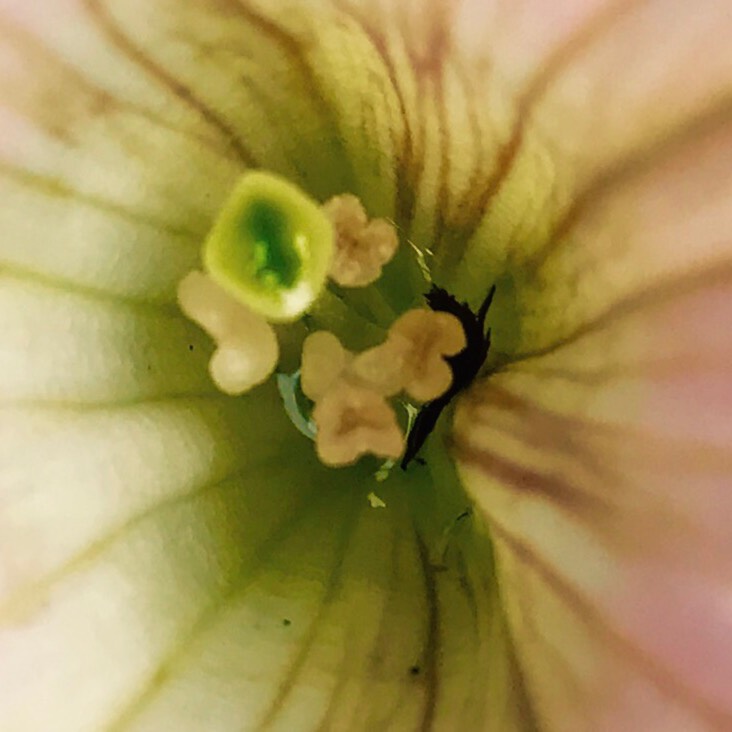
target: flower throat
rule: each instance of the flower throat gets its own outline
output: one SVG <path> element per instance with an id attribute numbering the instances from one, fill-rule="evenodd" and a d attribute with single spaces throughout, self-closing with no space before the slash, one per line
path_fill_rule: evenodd
<path id="1" fill-rule="evenodd" d="M 217 345 L 209 363 L 210 377 L 221 391 L 236 397 L 269 380 L 280 362 L 280 344 L 272 324 L 303 321 L 311 332 L 303 339 L 299 370 L 291 378 L 279 373 L 278 382 L 285 409 L 299 431 L 313 438 L 320 462 L 332 467 L 351 466 L 367 453 L 407 468 L 414 461 L 447 405 L 472 382 L 484 365 L 490 349 L 491 333 L 484 325 L 495 291 L 493 286 L 476 313 L 434 283 L 424 297 L 427 307 L 411 308 L 392 321 L 382 342 L 359 352 L 352 352 L 329 330 L 311 330 L 308 316 L 329 289 L 329 281 L 342 291 L 366 289 L 378 280 L 397 252 L 400 241 L 394 223 L 384 218 L 370 218 L 358 198 L 350 194 L 337 195 L 321 205 L 287 180 L 260 171 L 244 174 L 222 209 L 202 248 L 202 270 L 191 271 L 178 286 L 178 303 L 185 314 L 205 330 Z M 394 404 L 404 406 L 400 421 Z"/>

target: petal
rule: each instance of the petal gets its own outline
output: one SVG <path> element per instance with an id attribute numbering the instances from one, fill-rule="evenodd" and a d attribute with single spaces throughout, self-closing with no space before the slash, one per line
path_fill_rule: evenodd
<path id="1" fill-rule="evenodd" d="M 255 729 L 259 727 L 361 729 L 450 727 L 514 729 L 525 726 L 523 692 L 497 600 L 492 556 L 481 522 L 464 529 L 466 501 L 449 463 L 438 449 L 425 474 L 374 484 L 375 464 L 345 474 L 326 470 L 290 424 L 270 383 L 237 400 L 218 395 L 205 374 L 212 345 L 174 306 L 176 283 L 197 264 L 200 243 L 242 169 L 261 165 L 296 181 L 321 200 L 347 190 L 360 195 L 371 215 L 392 215 L 398 201 L 395 156 L 404 121 L 385 57 L 353 11 L 338 13 L 327 4 L 277 3 L 277 11 L 239 2 L 188 3 L 98 0 L 25 3 L 3 0 L 0 177 L 3 195 L 0 293 L 3 333 L 0 379 L 0 727 L 10 729 Z M 333 308 L 327 315 L 348 333 L 359 317 Z M 366 498 L 376 487 L 387 507 L 373 512 Z M 414 295 L 397 287 L 394 302 L 377 305 L 388 310 Z"/>
<path id="2" fill-rule="evenodd" d="M 722 330 L 731 315 L 732 269 L 728 266 L 625 303 L 609 318 L 549 355 L 518 364 L 477 389 L 463 406 L 457 421 L 457 442 L 465 479 L 488 516 L 498 552 L 501 581 L 510 622 L 537 714 L 553 729 L 662 728 L 668 730 L 726 729 L 732 718 L 732 697 L 729 690 L 732 572 L 729 526 L 732 509 L 729 499 L 732 390 L 729 375 L 732 341 Z"/>
<path id="3" fill-rule="evenodd" d="M 652 70 L 655 56 L 646 52 L 663 44 L 649 43 L 647 34 L 636 37 L 614 18 L 633 18 L 648 12 L 639 28 L 654 28 L 652 39 L 676 29 L 677 15 L 658 2 L 627 16 L 623 3 L 605 8 L 588 3 L 587 17 L 575 3 L 561 3 L 560 23 L 527 23 L 529 5 L 517 4 L 519 18 L 505 43 L 517 50 L 495 66 L 496 74 L 477 74 L 458 63 L 434 64 L 435 58 L 445 60 L 445 9 L 453 6 L 435 4 L 436 12 L 420 12 L 422 4 L 342 4 L 337 18 L 327 4 L 281 3 L 271 16 L 252 6 L 227 2 L 189 6 L 161 2 L 65 3 L 50 10 L 42 4 L 22 5 L 5 0 L 3 7 L 11 22 L 4 78 L 3 100 L 11 100 L 2 118 L 2 128 L 13 131 L 0 143 L 6 199 L 13 202 L 2 225 L 20 236 L 4 238 L 2 253 L 5 270 L 12 268 L 18 280 L 31 276 L 44 289 L 52 279 L 67 297 L 70 285 L 87 297 L 103 296 L 156 306 L 169 302 L 176 282 L 194 263 L 197 244 L 237 174 L 246 165 L 263 164 L 300 182 L 320 198 L 347 190 L 358 192 L 373 215 L 394 215 L 404 234 L 423 245 L 435 241 L 435 273 L 459 283 L 462 296 L 483 295 L 486 281 L 506 273 L 511 288 L 498 309 L 504 314 L 495 332 L 504 352 L 530 353 L 550 348 L 606 314 L 614 304 L 630 296 L 652 276 L 673 275 L 686 269 L 687 259 L 659 257 L 637 269 L 633 264 L 646 236 L 642 229 L 629 257 L 613 256 L 620 233 L 611 237 L 612 246 L 594 251 L 602 255 L 585 261 L 573 255 L 565 261 L 544 244 L 551 241 L 593 242 L 604 227 L 601 208 L 594 193 L 585 197 L 593 202 L 586 213 L 600 211 L 592 227 L 563 232 L 559 225 L 584 190 L 596 190 L 602 173 L 626 153 L 633 160 L 655 159 L 642 153 L 645 140 L 634 137 L 642 128 L 652 139 L 672 139 L 678 125 L 713 96 L 703 85 L 692 85 L 695 91 L 672 114 L 655 117 L 651 113 L 677 103 L 675 81 L 684 69 L 670 65 L 668 52 L 654 64 L 668 74 L 665 87 L 652 75 L 637 74 L 651 88 L 665 88 L 669 95 L 649 95 L 628 83 L 618 83 L 617 65 L 600 56 L 573 77 L 564 73 L 611 28 L 608 48 L 637 49 L 627 69 L 638 69 L 647 60 Z M 228 510 L 230 498 L 220 499 L 209 522 L 205 509 L 195 508 L 183 520 L 155 519 L 137 542 L 130 532 L 122 532 L 119 545 L 131 550 L 133 569 L 119 570 L 124 563 L 95 556 L 83 567 L 100 572 L 110 567 L 118 594 L 92 578 L 77 598 L 78 585 L 60 582 L 67 594 L 42 606 L 47 615 L 29 626 L 29 612 L 18 611 L 34 604 L 20 600 L 8 617 L 25 619 L 10 637 L 15 646 L 1 657 L 9 659 L 1 688 L 17 690 L 8 680 L 21 678 L 29 696 L 18 696 L 9 726 L 47 726 L 46 717 L 67 720 L 69 729 L 93 727 L 115 718 L 131 726 L 160 728 L 164 722 L 198 728 L 216 716 L 223 728 L 255 724 L 254 719 L 287 725 L 290 713 L 301 723 L 304 709 L 325 726 L 352 728 L 354 717 L 370 728 L 385 726 L 382 707 L 373 710 L 376 694 L 393 694 L 385 707 L 405 716 L 400 721 L 406 727 L 452 724 L 458 708 L 464 716 L 455 723 L 464 728 L 510 729 L 521 715 L 514 694 L 521 696 L 521 679 L 511 675 L 512 653 L 495 610 L 487 548 L 482 541 L 464 552 L 469 572 L 461 573 L 459 565 L 443 573 L 430 569 L 442 535 L 451 547 L 454 532 L 443 524 L 435 527 L 436 516 L 462 515 L 462 497 L 452 499 L 455 505 L 432 505 L 439 500 L 419 486 L 409 510 L 404 509 L 390 526 L 393 537 L 412 536 L 410 551 L 402 563 L 394 539 L 383 541 L 384 522 L 359 534 L 362 519 L 346 499 L 339 503 L 345 485 L 328 488 L 328 480 L 297 464 L 293 475 L 271 481 L 281 489 L 275 493 L 254 468 L 242 465 L 247 478 L 237 482 L 231 493 L 247 504 L 241 510 Z M 80 377 L 63 372 L 58 390 L 42 341 L 30 363 L 36 368 L 47 367 L 38 381 L 30 377 L 19 392 L 20 376 L 15 376 L 7 393 L 12 396 L 89 402 L 127 400 L 156 395 L 150 383 L 112 378 L 127 365 L 126 355 L 99 361 L 82 351 L 80 360 L 91 365 Z M 308 588 L 300 593 L 312 619 L 297 643 L 289 673 L 280 674 L 283 691 L 265 701 L 257 679 L 273 679 L 288 663 L 283 661 L 272 674 L 261 674 L 263 654 L 253 652 L 266 646 L 266 658 L 274 658 L 287 647 L 262 620 L 263 609 L 278 617 L 284 584 L 300 587 L 299 581 Z M 369 650 L 351 652 L 346 660 L 357 670 L 350 675 L 327 652 L 335 646 L 340 653 L 345 641 L 321 642 L 334 637 L 354 641 L 356 633 L 342 634 L 349 620 L 360 619 L 369 603 L 382 603 L 400 621 L 388 626 L 387 648 L 394 650 L 377 674 L 368 666 Z M 291 512 L 300 518 L 313 500 L 292 488 L 307 476 L 327 493 L 322 510 L 306 529 L 286 532 L 293 542 L 250 564 L 240 548 L 268 545 L 255 531 L 277 531 L 277 520 L 284 520 L 281 504 L 296 492 L 303 502 Z M 237 402 L 236 417 L 212 429 L 207 418 L 189 421 L 196 408 L 185 408 L 185 422 L 206 445 L 227 445 L 244 423 L 255 423 L 272 407 L 266 400 Z M 376 587 L 386 579 L 363 560 L 353 559 L 345 544 L 365 535 L 362 554 L 372 560 L 375 546 L 392 558 L 394 592 L 363 592 L 363 575 Z M 15 563 L 21 567 L 20 576 L 36 578 L 25 566 L 60 524 L 35 526 L 34 520 L 12 517 L 12 525 L 28 544 Z M 622 97 L 608 107 L 624 111 L 608 124 L 586 112 L 600 111 L 603 105 L 588 105 L 582 93 L 590 78 L 606 82 L 598 86 L 599 97 L 617 89 L 634 91 L 626 111 Z M 405 268 L 412 280 L 402 276 L 402 264 L 385 273 L 383 292 L 392 291 L 390 305 L 403 309 L 421 285 L 417 268 Z M 548 675 L 524 667 L 542 715 L 549 720 L 560 718 L 562 730 L 581 706 L 567 707 L 567 718 L 554 716 L 565 695 L 540 693 Z M 706 38 L 712 59 L 726 59 L 722 41 L 727 33 L 709 4 L 703 7 L 695 37 Z M 404 677 L 404 657 L 400 654 L 417 632 L 427 660 L 418 671 L 420 713 Z M 218 600 L 228 587 L 257 587 L 250 579 L 253 569 L 239 570 L 239 566 L 272 568 L 261 573 L 275 582 L 257 593 L 244 592 L 243 611 Z M 136 424 L 156 425 L 131 451 L 123 451 L 122 466 L 141 446 L 156 443 L 158 413 L 154 417 L 117 422 L 123 435 L 131 434 Z M 511 623 L 515 629 L 516 594 L 511 588 L 520 580 L 529 586 L 528 574 L 501 567 L 502 591 L 512 610 Z M 79 658 L 78 647 L 90 654 L 75 664 L 76 678 L 26 652 L 31 647 L 50 654 L 44 658 Z M 65 465 L 60 457 L 53 461 L 31 460 L 25 452 L 26 463 L 19 468 L 12 464 L 11 476 L 24 482 L 38 462 L 47 470 Z M 70 481 L 55 469 L 40 482 L 54 496 L 64 497 Z M 93 424 L 75 444 L 88 446 L 88 435 L 109 435 L 110 445 L 117 447 L 109 423 Z M 172 390 L 186 393 L 197 386 L 201 371 L 191 369 Z M 199 627 L 195 618 L 218 606 L 224 609 L 200 635 L 190 629 Z M 48 433 L 67 449 L 67 418 L 51 426 Z M 172 447 L 147 462 L 167 473 L 171 456 L 178 455 Z M 582 299 L 574 296 L 572 286 L 573 266 L 586 284 Z M 520 660 L 526 663 L 529 634 L 515 634 Z M 419 508 L 421 540 L 414 538 L 407 515 Z M 545 24 L 547 33 L 538 32 L 539 43 L 528 42 L 521 30 Z M 566 626 L 577 643 L 567 653 L 583 650 L 578 623 Z M 548 669 L 549 653 L 538 659 L 533 651 L 530 659 L 557 678 L 556 668 Z M 332 690 L 337 704 L 324 714 L 323 690 Z M 548 631 L 561 638 L 561 605 Z M 525 93 L 506 96 L 506 89 L 527 78 Z M 354 705 L 347 679 L 355 679 L 362 701 Z M 502 562 L 514 562 L 520 551 L 508 552 L 500 545 Z M 69 242 L 61 258 L 48 243 Z M 385 496 L 388 507 L 400 506 L 398 492 Z M 309 670 L 323 684 L 304 683 L 304 670 Z M 37 678 L 36 668 L 50 668 L 57 676 Z M 69 456 L 74 466 L 89 455 L 81 450 Z M 11 413 L 7 431 L 14 432 L 21 416 Z M 712 262 L 714 250 L 703 250 L 700 265 Z M 207 587 L 211 581 L 217 590 L 180 591 L 180 587 Z M 385 101 L 375 109 L 362 101 L 376 96 Z M 221 516 L 243 516 L 231 529 Z M 486 112 L 475 113 L 475 98 L 484 100 Z M 41 694 L 56 702 L 45 706 L 34 703 Z M 567 86 L 558 90 L 551 83 L 557 79 L 570 79 Z M 23 433 L 29 440 L 40 434 L 34 425 Z M 346 515 L 354 515 L 355 531 L 347 530 Z M 574 135 L 567 121 L 576 119 L 582 123 Z M 712 231 L 720 231 L 719 218 L 708 219 Z M 440 470 L 430 465 L 438 483 L 444 493 Z M 596 129 L 606 129 L 613 133 L 598 141 Z M 267 69 L 266 81 L 257 80 L 257 69 Z M 466 637 L 464 627 L 473 627 L 475 642 Z M 621 277 L 606 268 L 616 260 Z M 175 468 L 188 466 L 181 451 Z M 464 266 L 454 274 L 451 266 L 462 258 Z M 170 621 L 166 632 L 158 631 L 160 620 Z M 591 352 L 603 354 L 610 347 L 605 343 Z M 109 620 L 106 628 L 91 623 L 100 618 Z M 159 549 L 164 542 L 180 541 L 175 547 Z M 92 479 L 94 497 L 100 494 L 99 483 Z M 380 643 L 364 641 L 363 649 L 378 647 Z M 577 541 L 580 553 L 592 541 Z M 249 712 L 252 697 L 262 706 Z M 529 70 L 534 65 L 543 70 L 534 77 Z M 470 591 L 470 577 L 482 591 Z M 20 458 L 22 451 L 13 449 L 8 456 Z M 32 409 L 54 407 L 59 405 L 35 404 Z M 630 195 L 617 210 L 635 201 Z M 103 475 L 95 465 L 88 475 Z M 569 685 L 576 681 L 573 674 L 564 677 Z M 538 98 L 546 103 L 544 108 L 534 107 Z M 221 572 L 211 572 L 211 566 L 225 566 Z M 377 609 L 370 617 L 388 617 Z M 59 308 L 59 317 L 66 319 L 66 308 Z M 398 696 L 404 688 L 409 704 Z M 678 47 L 680 43 L 669 42 L 664 49 Z M 588 645 L 597 641 L 594 635 L 585 639 Z M 697 158 L 693 147 L 687 151 L 692 159 Z M 368 705 L 371 717 L 360 714 Z M 475 489 L 482 499 L 483 483 Z M 109 371 L 107 363 L 122 365 Z M 206 181 L 205 196 L 201 191 L 201 181 Z M 44 210 L 49 216 L 30 215 Z M 105 638 L 103 648 L 94 639 Z M 256 46 L 254 58 L 246 53 Z M 35 383 L 51 385 L 38 390 Z M 77 504 L 72 498 L 63 508 Z M 624 277 L 629 270 L 638 278 Z M 587 244 L 579 251 L 593 251 Z M 422 619 L 415 631 L 415 617 Z M 364 115 L 370 122 L 358 124 Z M 109 646 L 113 636 L 119 645 Z M 201 536 L 208 542 L 202 550 Z"/>
<path id="4" fill-rule="evenodd" d="M 518 710 L 509 691 L 515 680 L 493 588 L 490 552 L 478 551 L 472 534 L 434 525 L 435 515 L 458 515 L 460 494 L 449 499 L 426 483 L 384 482 L 378 489 L 388 508 L 373 512 L 366 499 L 375 482 L 368 471 L 345 476 L 322 467 L 288 426 L 274 389 L 266 386 L 244 399 L 164 399 L 115 407 L 5 407 L 2 414 L 2 466 L 0 652 L 3 727 L 11 729 L 201 729 L 256 729 L 269 726 L 346 729 L 408 728 L 456 721 L 467 729 L 488 721 L 500 728 L 514 727 Z M 424 517 L 415 519 L 415 506 L 421 504 Z"/>
<path id="5" fill-rule="evenodd" d="M 514 90 L 513 118 L 506 141 L 497 146 L 489 208 L 464 245 L 444 251 L 442 261 L 460 263 L 451 275 L 468 297 L 478 301 L 491 279 L 503 278 L 494 312 L 504 313 L 494 327 L 495 346 L 510 355 L 533 352 L 564 337 L 623 297 L 629 297 L 652 281 L 703 267 L 725 257 L 731 210 L 727 203 L 730 185 L 732 56 L 728 42 L 730 20 L 713 0 L 671 14 L 663 1 L 642 3 L 612 2 L 577 15 L 569 4 L 542 32 L 553 40 L 538 45 L 546 49 L 533 76 Z M 495 61 L 506 78 L 522 78 L 510 59 Z M 500 27 L 511 43 L 511 22 Z"/>
<path id="6" fill-rule="evenodd" d="M 711 2 L 669 14 L 666 3 L 646 3 L 608 15 L 599 27 L 586 22 L 555 57 L 564 59 L 524 107 L 524 141 L 535 133 L 551 153 L 553 180 L 536 227 L 504 234 L 486 219 L 496 251 L 468 249 L 462 273 L 496 265 L 503 245 L 513 261 L 503 301 L 497 296 L 496 340 L 505 349 L 507 365 L 467 397 L 456 418 L 456 452 L 466 484 L 487 517 L 497 548 L 499 584 L 535 714 L 551 730 L 664 729 L 674 731 L 728 729 L 732 723 L 730 660 L 732 568 L 729 529 L 731 362 L 732 247 L 728 234 L 732 218 L 732 142 L 728 96 L 732 74 L 728 18 Z M 522 143 L 494 205 L 510 194 L 512 177 L 530 169 L 531 143 Z"/>

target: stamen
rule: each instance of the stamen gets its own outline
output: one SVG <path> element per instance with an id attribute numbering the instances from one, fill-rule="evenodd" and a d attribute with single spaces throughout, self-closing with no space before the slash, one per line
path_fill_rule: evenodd
<path id="1" fill-rule="evenodd" d="M 394 396 L 403 390 L 405 383 L 404 354 L 387 342 L 365 351 L 355 357 L 350 367 L 350 371 L 354 380 L 368 385 L 374 390 L 386 397 Z"/>
<path id="2" fill-rule="evenodd" d="M 354 356 L 343 347 L 337 337 L 328 331 L 318 331 L 309 335 L 304 342 L 301 363 L 301 387 L 304 394 L 313 401 L 318 401 L 338 379 L 343 373 Z"/>
<path id="3" fill-rule="evenodd" d="M 424 402 L 436 399 L 450 388 L 452 381 L 452 371 L 444 357 L 455 355 L 464 349 L 467 343 L 464 330 L 459 320 L 451 314 L 423 309 L 413 309 L 401 316 L 391 327 L 387 340 L 381 345 L 368 350 L 357 356 L 351 368 L 354 373 L 376 385 L 379 391 L 387 395 L 394 394 L 403 389 L 415 400 Z"/>
<path id="4" fill-rule="evenodd" d="M 209 363 L 209 372 L 214 382 L 222 392 L 232 395 L 238 395 L 246 392 L 267 380 L 274 370 L 278 359 L 277 341 L 272 332 L 272 338 L 251 340 L 246 337 L 242 339 L 233 339 L 222 342 L 214 353 Z"/>
<path id="5" fill-rule="evenodd" d="M 317 402 L 312 416 L 317 426 L 316 449 L 319 457 L 324 464 L 335 467 L 349 465 L 366 453 L 372 453 L 380 457 L 396 459 L 404 450 L 404 437 L 399 427 L 393 408 L 377 392 L 340 381 Z"/>
<path id="6" fill-rule="evenodd" d="M 288 181 L 261 171 L 245 174 L 224 206 L 205 243 L 202 256 L 206 272 L 189 272 L 178 287 L 180 309 L 209 333 L 218 346 L 209 363 L 210 376 L 223 392 L 238 395 L 267 380 L 276 367 L 280 349 L 270 321 L 292 321 L 306 313 L 323 289 L 328 274 L 341 287 L 364 287 L 376 281 L 399 247 L 395 225 L 385 219 L 370 219 L 356 195 L 337 195 L 321 206 Z M 490 295 L 477 315 L 434 284 L 426 297 L 430 309 L 408 310 L 392 324 L 385 342 L 356 355 L 345 349 L 334 334 L 319 330 L 304 340 L 299 378 L 280 375 L 278 385 L 286 410 L 299 430 L 315 440 L 317 453 L 326 466 L 350 465 L 368 452 L 386 460 L 374 476 L 382 482 L 405 449 L 405 438 L 389 399 L 403 391 L 411 401 L 427 403 L 408 424 L 409 441 L 401 465 L 407 467 L 447 402 L 471 381 L 484 361 L 490 346 L 489 332 L 483 334 L 483 322 L 490 304 Z M 377 299 L 366 303 L 370 315 L 387 322 L 394 314 Z M 426 281 L 432 281 L 425 254 L 411 243 Z M 363 306 L 374 289 L 349 296 Z"/>
<path id="7" fill-rule="evenodd" d="M 266 320 L 243 305 L 224 290 L 207 275 L 200 271 L 193 270 L 179 283 L 177 295 L 180 308 L 189 318 L 200 325 L 216 341 L 224 340 L 243 331 L 259 329 L 260 333 L 271 329 Z"/>
<path id="8" fill-rule="evenodd" d="M 457 354 L 449 358 L 449 364 L 453 374 L 450 389 L 441 396 L 424 404 L 408 432 L 407 447 L 400 464 L 402 469 L 406 469 L 411 461 L 417 458 L 418 453 L 425 441 L 436 425 L 442 411 L 459 392 L 468 387 L 485 363 L 491 344 L 491 329 L 485 330 L 485 320 L 496 290 L 496 285 L 492 286 L 477 313 L 473 313 L 468 304 L 459 301 L 445 290 L 434 285 L 424 297 L 431 309 L 438 312 L 449 313 L 458 319 L 462 325 L 467 341 L 466 347 Z"/>
<path id="9" fill-rule="evenodd" d="M 233 395 L 241 394 L 262 383 L 272 374 L 279 358 L 279 347 L 273 327 L 261 316 L 251 311 L 227 293 L 209 277 L 200 271 L 191 271 L 180 283 L 178 289 L 178 301 L 182 311 L 192 320 L 200 325 L 211 336 L 218 346 L 209 363 L 209 372 L 214 382 L 222 392 Z"/>
<path id="10" fill-rule="evenodd" d="M 392 259 L 398 247 L 398 237 L 394 226 L 385 219 L 376 219 L 369 221 L 363 206 L 356 196 L 349 194 L 343 194 L 332 198 L 324 204 L 323 210 L 331 221 L 335 230 L 335 253 L 330 266 L 329 275 L 338 284 L 344 287 L 364 287 L 374 282 L 380 277 L 383 266 Z"/>
<path id="11" fill-rule="evenodd" d="M 321 331 L 309 335 L 304 342 L 301 366 L 301 384 L 303 393 L 316 403 L 312 416 L 317 428 L 316 447 L 321 460 L 328 465 L 349 465 L 367 451 L 394 460 L 403 453 L 404 439 L 392 408 L 384 399 L 404 390 L 414 399 L 426 401 L 435 399 L 451 389 L 452 371 L 444 356 L 454 356 L 466 347 L 466 336 L 460 321 L 448 313 L 417 309 L 406 312 L 392 325 L 386 342 L 355 356 L 344 348 L 336 336 L 329 332 Z M 393 463 L 387 462 L 376 474 L 377 480 L 385 480 Z M 413 412 L 408 409 L 411 429 Z"/>

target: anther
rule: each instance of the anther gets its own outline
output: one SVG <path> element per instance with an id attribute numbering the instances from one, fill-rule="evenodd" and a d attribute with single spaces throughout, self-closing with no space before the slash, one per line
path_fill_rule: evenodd
<path id="1" fill-rule="evenodd" d="M 385 219 L 374 219 L 370 221 L 359 199 L 352 194 L 343 194 L 332 198 L 324 204 L 323 210 L 332 223 L 335 231 L 335 251 L 328 274 L 336 283 L 344 287 L 364 287 L 376 281 L 381 275 L 382 269 L 393 257 L 398 247 L 398 238 L 394 226 Z"/>
<path id="2" fill-rule="evenodd" d="M 397 459 L 404 451 L 404 438 L 393 409 L 381 395 L 376 392 L 341 381 L 324 395 L 314 408 L 313 418 L 317 426 L 316 449 L 319 457 L 324 464 L 331 466 L 343 466 L 352 464 L 364 454 L 371 453 L 384 458 Z"/>
<path id="3" fill-rule="evenodd" d="M 233 395 L 241 394 L 262 383 L 272 374 L 279 358 L 278 342 L 272 326 L 261 316 L 251 311 L 218 286 L 209 276 L 199 271 L 191 271 L 180 283 L 178 289 L 178 301 L 182 311 L 209 334 L 218 346 L 209 363 L 209 372 L 215 384 L 222 392 Z"/>

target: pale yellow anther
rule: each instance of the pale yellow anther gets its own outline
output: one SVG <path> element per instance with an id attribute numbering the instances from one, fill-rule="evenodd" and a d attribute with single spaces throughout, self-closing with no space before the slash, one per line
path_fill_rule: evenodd
<path id="1" fill-rule="evenodd" d="M 384 219 L 369 220 L 363 207 L 356 195 L 344 194 L 332 198 L 324 204 L 323 210 L 330 218 L 335 230 L 335 252 L 329 273 L 330 277 L 338 284 L 344 287 L 361 287 L 371 284 L 380 277 L 383 266 L 391 260 L 398 247 L 398 238 L 394 226 Z"/>
<path id="2" fill-rule="evenodd" d="M 382 396 L 371 390 L 340 381 L 328 391 L 316 405 L 312 415 L 317 427 L 316 450 L 321 461 L 328 466 L 345 466 L 353 463 L 366 453 L 371 453 L 380 457 L 395 459 L 401 455 L 404 449 L 404 438 L 393 409 Z"/>
<path id="3" fill-rule="evenodd" d="M 401 316 L 391 327 L 387 340 L 381 345 L 363 352 L 354 361 L 350 369 L 360 377 L 371 381 L 376 389 L 387 396 L 404 389 L 410 397 L 421 402 L 433 400 L 446 392 L 452 383 L 452 372 L 444 357 L 457 354 L 466 347 L 466 339 L 463 327 L 458 319 L 451 314 L 423 309 L 413 309 Z"/>
<path id="4" fill-rule="evenodd" d="M 180 308 L 190 319 L 197 323 L 217 341 L 251 330 L 260 332 L 271 327 L 262 316 L 253 312 L 230 295 L 206 274 L 193 269 L 179 284 L 177 294 Z"/>
<path id="5" fill-rule="evenodd" d="M 343 347 L 335 335 L 326 331 L 318 331 L 309 335 L 304 341 L 301 361 L 300 378 L 301 389 L 306 396 L 314 401 L 319 400 L 338 379 L 343 373 L 353 358 L 352 354 Z"/>
<path id="6" fill-rule="evenodd" d="M 467 344 L 465 332 L 459 320 L 451 314 L 423 309 L 415 309 L 407 312 L 392 325 L 386 342 L 398 352 L 402 353 L 404 361 L 405 391 L 416 400 L 424 402 L 437 398 L 446 392 L 452 384 L 452 372 L 444 357 L 455 355 L 464 349 Z"/>
<path id="7" fill-rule="evenodd" d="M 222 392 L 232 395 L 239 395 L 266 381 L 275 369 L 279 355 L 278 341 L 271 327 L 266 337 L 254 341 L 247 339 L 232 339 L 220 342 L 209 363 L 209 372 L 214 382 Z"/>
<path id="8" fill-rule="evenodd" d="M 394 396 L 404 389 L 405 383 L 405 358 L 401 351 L 394 348 L 387 342 L 358 354 L 351 363 L 349 369 L 349 375 L 352 381 L 362 384 L 386 397 Z"/>
<path id="9" fill-rule="evenodd" d="M 209 363 L 209 372 L 215 384 L 222 392 L 233 395 L 241 394 L 266 381 L 275 369 L 279 356 L 279 348 L 275 332 L 270 324 L 261 316 L 251 311 L 233 298 L 201 271 L 191 271 L 180 283 L 178 289 L 178 303 L 184 313 L 206 331 L 218 345 Z"/>

